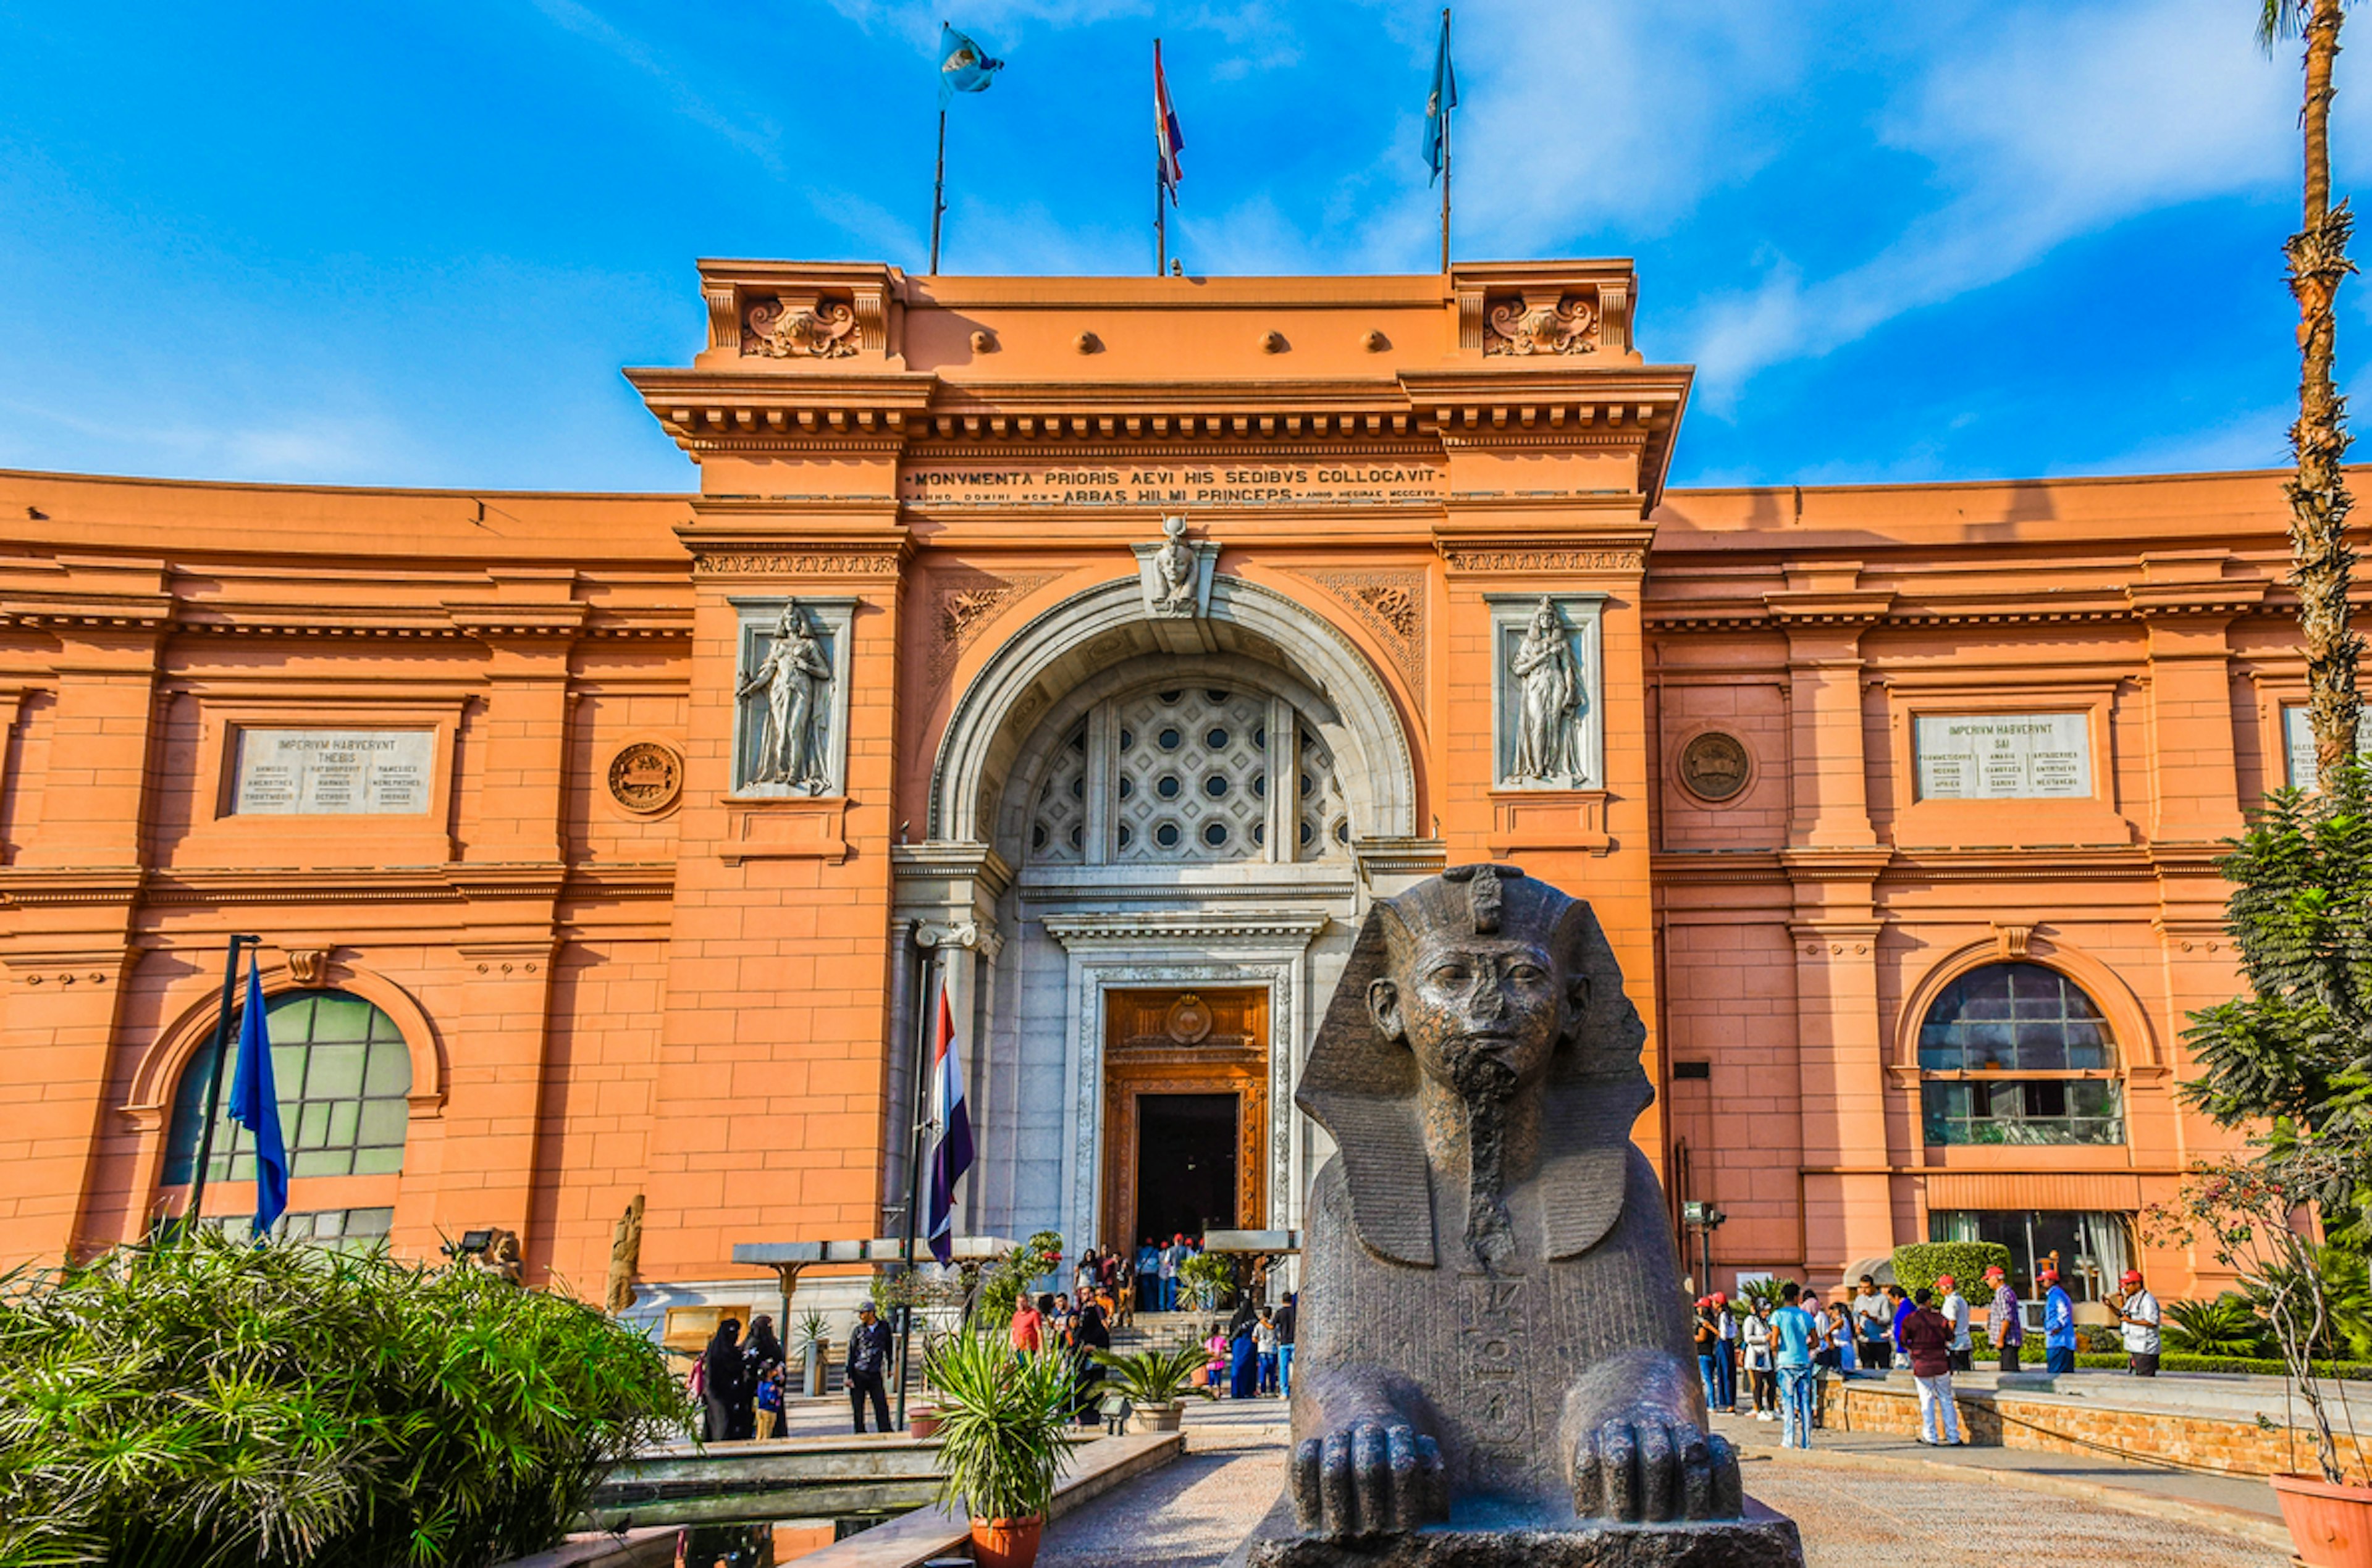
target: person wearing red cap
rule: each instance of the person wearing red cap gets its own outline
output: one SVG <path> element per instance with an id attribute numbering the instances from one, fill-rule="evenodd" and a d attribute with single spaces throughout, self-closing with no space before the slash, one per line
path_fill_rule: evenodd
<path id="1" fill-rule="evenodd" d="M 2128 1357 L 2131 1376 L 2154 1378 L 2159 1369 L 2161 1309 L 2157 1298 L 2146 1289 L 2140 1271 L 2128 1269 L 2121 1277 L 2122 1295 L 2117 1303 L 2122 1340 Z"/>
<path id="2" fill-rule="evenodd" d="M 2001 1372 L 2013 1373 L 2019 1371 L 2023 1330 L 2020 1301 L 2001 1265 L 1989 1265 L 1983 1272 L 1984 1283 L 1994 1288 L 1987 1314 L 1987 1334 L 1999 1354 L 1998 1367 Z"/>
<path id="3" fill-rule="evenodd" d="M 2073 1316 L 2073 1299 L 2063 1287 L 2055 1267 L 2047 1266 L 2038 1272 L 2038 1283 L 2046 1287 L 2044 1312 L 2046 1370 L 2054 1376 L 2074 1374 L 2079 1338 Z"/>

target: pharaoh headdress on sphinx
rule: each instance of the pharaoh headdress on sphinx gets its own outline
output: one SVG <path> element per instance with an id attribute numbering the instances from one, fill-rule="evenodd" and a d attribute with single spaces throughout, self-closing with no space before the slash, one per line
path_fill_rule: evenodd
<path id="1" fill-rule="evenodd" d="M 1392 1261 L 1430 1268 L 1437 1262 L 1419 1107 L 1420 1069 L 1409 1046 L 1384 1035 L 1367 1007 L 1371 981 L 1389 978 L 1427 933 L 1493 935 L 1535 941 L 1551 955 L 1562 978 L 1587 977 L 1587 992 L 1557 1042 L 1544 1079 L 1534 1091 L 1543 1098 L 1538 1176 L 1544 1197 L 1547 1259 L 1577 1257 L 1601 1240 L 1621 1213 L 1627 1187 L 1631 1128 L 1655 1095 L 1639 1062 L 1645 1028 L 1624 992 L 1617 961 L 1589 905 L 1506 865 L 1458 866 L 1371 909 L 1336 987 L 1296 1091 L 1295 1104 L 1329 1131 L 1343 1159 L 1355 1228 L 1367 1249 Z"/>

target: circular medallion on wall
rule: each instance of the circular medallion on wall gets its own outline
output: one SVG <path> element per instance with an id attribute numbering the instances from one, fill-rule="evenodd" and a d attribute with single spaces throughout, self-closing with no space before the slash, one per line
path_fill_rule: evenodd
<path id="1" fill-rule="evenodd" d="M 1680 781 L 1692 794 L 1708 802 L 1723 802 L 1737 796 L 1745 787 L 1750 776 L 1750 761 L 1746 747 L 1738 738 L 1725 732 L 1712 731 L 1696 736 L 1684 746 L 1680 761 Z"/>
<path id="2" fill-rule="evenodd" d="M 1169 1010 L 1165 1022 L 1165 1029 L 1172 1040 L 1182 1046 L 1198 1045 L 1212 1033 L 1215 1020 L 1210 1009 L 1197 995 L 1189 994 L 1178 998 Z"/>
<path id="3" fill-rule="evenodd" d="M 674 805 L 681 793 L 683 771 L 682 756 L 672 748 L 660 742 L 645 740 L 630 743 L 615 754 L 606 773 L 611 797 L 623 808 L 640 815 L 654 815 Z"/>

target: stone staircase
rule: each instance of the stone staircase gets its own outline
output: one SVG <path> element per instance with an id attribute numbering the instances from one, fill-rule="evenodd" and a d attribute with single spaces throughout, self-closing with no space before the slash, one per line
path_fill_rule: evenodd
<path id="1" fill-rule="evenodd" d="M 1200 1342 L 1207 1337 L 1215 1321 L 1224 1321 L 1225 1314 L 1200 1312 L 1138 1312 L 1130 1325 L 1111 1330 L 1112 1349 L 1116 1354 L 1130 1354 L 1154 1348 L 1168 1350 Z"/>

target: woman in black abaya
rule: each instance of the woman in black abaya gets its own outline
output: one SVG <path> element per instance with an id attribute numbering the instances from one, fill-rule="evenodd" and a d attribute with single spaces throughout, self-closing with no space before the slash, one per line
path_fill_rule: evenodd
<path id="1" fill-rule="evenodd" d="M 1094 1359 L 1092 1352 L 1110 1350 L 1110 1336 L 1099 1307 L 1091 1302 L 1080 1310 L 1074 1350 L 1076 1358 L 1076 1374 L 1075 1420 L 1090 1426 L 1096 1423 L 1107 1368 Z"/>
<path id="2" fill-rule="evenodd" d="M 721 1323 L 703 1353 L 703 1440 L 712 1442 L 741 1439 L 753 1435 L 752 1391 L 747 1380 L 739 1342 L 739 1322 L 728 1318 Z"/>

